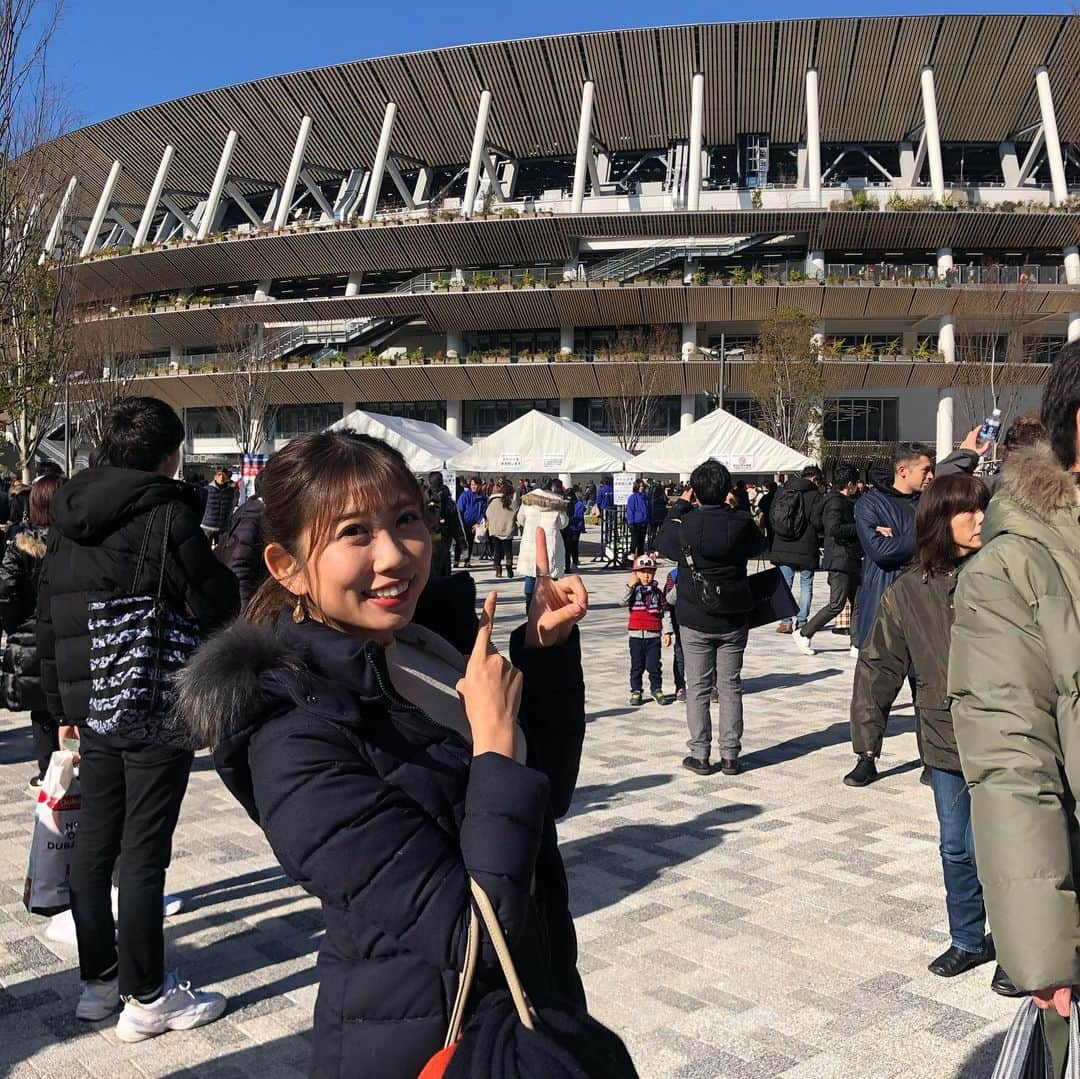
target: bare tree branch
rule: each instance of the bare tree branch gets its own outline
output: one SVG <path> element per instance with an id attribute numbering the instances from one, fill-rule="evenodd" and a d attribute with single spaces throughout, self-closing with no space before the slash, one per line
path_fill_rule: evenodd
<path id="1" fill-rule="evenodd" d="M 621 447 L 631 453 L 637 452 L 643 438 L 652 431 L 662 397 L 660 364 L 674 360 L 678 353 L 678 341 L 673 329 L 664 325 L 645 329 L 626 329 L 620 331 L 607 353 L 596 359 L 607 359 L 620 365 L 605 374 L 604 408 L 610 426 Z"/>
<path id="2" fill-rule="evenodd" d="M 799 307 L 778 310 L 761 323 L 758 358 L 747 367 L 747 381 L 750 392 L 761 408 L 761 430 L 791 448 L 817 456 L 822 452 L 821 427 L 825 378 L 814 339 L 816 324 L 812 315 Z"/>
<path id="3" fill-rule="evenodd" d="M 217 412 L 224 428 L 236 441 L 241 454 L 253 454 L 263 451 L 280 404 L 271 400 L 275 385 L 268 358 L 273 341 L 262 325 L 238 321 L 224 325 L 219 347 L 225 371 L 215 378 L 224 400 Z"/>

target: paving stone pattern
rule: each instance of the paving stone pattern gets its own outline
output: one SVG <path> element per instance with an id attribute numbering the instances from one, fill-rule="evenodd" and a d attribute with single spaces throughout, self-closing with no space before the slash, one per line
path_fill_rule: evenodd
<path id="1" fill-rule="evenodd" d="M 988 1076 L 1014 1005 L 989 992 L 990 966 L 949 982 L 928 974 L 925 964 L 948 943 L 932 798 L 918 777 L 911 705 L 901 703 L 891 724 L 879 783 L 861 792 L 840 785 L 851 763 L 846 712 L 853 669 L 845 638 L 823 632 L 817 657 L 804 657 L 770 627 L 752 633 L 745 669 L 745 773 L 737 778 L 695 776 L 679 767 L 685 752 L 684 705 L 629 707 L 625 612 L 616 605 L 624 575 L 585 569 L 593 607 L 582 630 L 590 722 L 576 798 L 560 832 L 580 942 L 580 964 L 593 1012 L 624 1035 L 645 1079 L 791 1079 Z M 226 1017 L 209 1027 L 128 1047 L 116 1040 L 112 1022 L 85 1025 L 72 1018 L 79 989 L 74 953 L 44 938 L 45 920 L 23 911 L 21 897 L 32 818 L 27 717 L 0 713 L 0 1076 L 127 1079 L 148 1076 L 283 1079 L 307 1075 L 321 917 L 317 905 L 283 877 L 265 841 L 220 784 L 205 756 L 198 757 L 179 825 L 168 884 L 187 904 L 166 926 L 170 963 L 196 984 L 222 989 L 231 999 Z M 520 581 L 502 582 L 496 639 L 503 642 L 523 613 Z M 476 575 L 482 592 L 494 582 L 486 565 Z M 665 687 L 671 687 L 669 650 L 664 652 Z"/>

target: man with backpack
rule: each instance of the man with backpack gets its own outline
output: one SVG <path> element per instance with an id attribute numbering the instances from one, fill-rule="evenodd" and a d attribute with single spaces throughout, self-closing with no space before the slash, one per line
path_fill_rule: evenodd
<path id="1" fill-rule="evenodd" d="M 805 625 L 809 619 L 813 590 L 814 573 L 819 565 L 819 554 L 822 538 L 823 474 L 820 468 L 812 465 L 804 468 L 800 476 L 792 478 L 777 491 L 769 512 L 769 520 L 773 530 L 773 538 L 769 558 L 779 569 L 791 589 L 797 572 L 800 578 L 799 607 L 795 627 L 789 619 L 778 623 L 777 632 L 789 634 Z"/>

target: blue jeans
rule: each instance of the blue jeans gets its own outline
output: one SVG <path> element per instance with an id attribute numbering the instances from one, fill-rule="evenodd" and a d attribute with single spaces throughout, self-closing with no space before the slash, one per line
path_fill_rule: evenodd
<path id="1" fill-rule="evenodd" d="M 797 626 L 802 627 L 809 619 L 813 593 L 814 571 L 807 569 L 799 569 L 795 567 L 782 564 L 778 567 L 789 588 L 794 592 L 793 585 L 796 572 L 798 572 L 800 581 L 799 594 L 799 608 L 797 616 Z M 783 624 L 790 625 L 790 620 L 785 620 Z"/>
<path id="2" fill-rule="evenodd" d="M 982 889 L 977 875 L 971 817 L 970 795 L 962 774 L 935 768 L 930 773 L 940 831 L 940 849 L 946 893 L 946 903 L 952 944 L 963 951 L 978 952 L 984 948 L 985 912 Z"/>

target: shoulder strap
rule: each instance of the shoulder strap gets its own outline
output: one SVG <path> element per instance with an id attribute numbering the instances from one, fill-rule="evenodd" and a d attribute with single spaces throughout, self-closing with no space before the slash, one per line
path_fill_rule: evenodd
<path id="1" fill-rule="evenodd" d="M 159 605 L 163 597 L 167 553 L 174 508 L 174 502 L 169 502 L 166 507 L 165 522 L 162 539 L 156 599 Z"/>
<path id="2" fill-rule="evenodd" d="M 157 517 L 160 506 L 156 506 L 151 512 L 144 531 L 136 564 L 134 575 L 129 593 L 133 595 L 138 589 L 144 567 L 154 523 Z"/>
<path id="3" fill-rule="evenodd" d="M 479 884 L 470 877 L 470 885 L 473 901 L 470 905 L 470 916 L 464 967 L 451 1014 L 444 1048 L 454 1044 L 459 1038 L 470 991 L 474 982 L 480 948 L 479 927 L 481 919 L 487 930 L 520 1021 L 529 1030 L 534 1030 L 536 1015 L 517 974 L 510 951 L 490 900 Z"/>
<path id="4" fill-rule="evenodd" d="M 684 559 L 692 575 L 697 573 L 690 547 L 682 530 L 683 522 L 681 518 L 675 518 L 675 523 L 679 526 L 680 534 L 680 549 Z"/>

